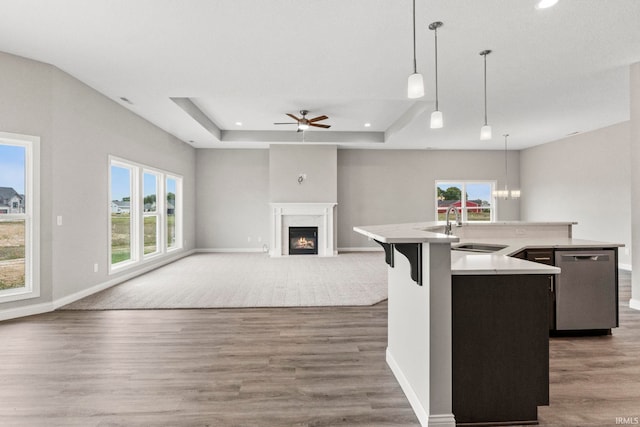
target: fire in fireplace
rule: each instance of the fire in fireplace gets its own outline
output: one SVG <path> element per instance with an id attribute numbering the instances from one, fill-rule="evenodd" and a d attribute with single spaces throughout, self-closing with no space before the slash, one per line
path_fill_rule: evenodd
<path id="1" fill-rule="evenodd" d="M 289 227 L 289 255 L 298 254 L 318 254 L 317 241 L 318 227 Z"/>

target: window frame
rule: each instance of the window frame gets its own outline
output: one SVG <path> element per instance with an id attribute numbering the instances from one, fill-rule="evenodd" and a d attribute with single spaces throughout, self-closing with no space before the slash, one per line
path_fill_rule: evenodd
<path id="1" fill-rule="evenodd" d="M 142 258 L 147 259 L 152 258 L 162 253 L 161 248 L 161 240 L 163 235 L 162 228 L 162 219 L 161 214 L 164 204 L 160 199 L 159 195 L 164 193 L 164 187 L 161 179 L 162 175 L 158 171 L 147 168 L 142 169 L 142 191 L 141 195 L 142 199 L 141 205 L 143 234 L 142 249 Z M 149 217 L 156 217 L 156 251 L 146 254 L 144 252 L 144 220 Z M 145 175 L 153 175 L 156 181 L 155 186 L 156 190 L 155 194 L 156 198 L 156 208 L 154 212 L 146 212 L 144 209 L 145 188 L 144 187 Z"/>
<path id="2" fill-rule="evenodd" d="M 108 181 L 109 190 L 108 250 L 108 271 L 110 275 L 165 256 L 172 252 L 182 249 L 182 223 L 176 220 L 176 246 L 169 248 L 167 244 L 165 231 L 167 220 L 166 206 L 164 201 L 166 197 L 166 178 L 171 177 L 176 179 L 176 193 L 176 200 L 182 197 L 182 176 L 178 174 L 143 164 L 110 155 L 108 165 L 109 174 Z M 132 170 L 130 205 L 130 212 L 132 227 L 131 241 L 132 245 L 131 251 L 132 255 L 130 260 L 120 262 L 112 264 L 111 208 L 112 196 L 111 166 L 126 167 Z M 156 212 L 144 213 L 144 174 L 156 175 Z M 156 252 L 144 254 L 144 219 L 149 216 L 156 216 Z M 179 208 L 181 218 L 182 203 L 176 207 L 176 216 Z"/>
<path id="3" fill-rule="evenodd" d="M 438 188 L 440 184 L 448 184 L 461 185 L 461 205 L 460 209 L 461 213 L 461 222 L 469 222 L 468 218 L 466 202 L 467 202 L 466 195 L 467 191 L 466 190 L 467 185 L 472 184 L 490 184 L 490 194 L 491 206 L 489 207 L 490 213 L 490 219 L 487 221 L 474 220 L 473 223 L 489 223 L 497 221 L 496 215 L 497 213 L 497 199 L 495 196 L 495 192 L 497 181 L 495 180 L 473 180 L 451 179 L 444 180 L 443 178 L 435 181 L 434 189 L 435 211 L 435 218 L 438 222 Z"/>
<path id="4" fill-rule="evenodd" d="M 25 187 L 24 202 L 25 208 L 23 213 L 13 213 L 2 214 L 2 219 L 25 220 L 25 287 L 0 290 L 0 303 L 40 297 L 40 138 L 36 136 L 0 132 L 0 144 L 25 147 Z"/>
<path id="5" fill-rule="evenodd" d="M 166 222 L 164 228 L 165 231 L 164 240 L 167 247 L 167 251 L 170 252 L 182 249 L 182 231 L 182 177 L 174 174 L 166 174 L 164 182 L 165 187 L 164 198 L 166 204 L 168 192 L 167 189 L 168 188 L 167 181 L 172 178 L 176 183 L 176 187 L 174 203 L 174 211 L 175 245 L 169 246 L 167 241 L 168 225 Z M 165 205 L 163 212 L 166 212 L 167 208 Z M 168 217 L 166 213 L 165 222 Z"/>

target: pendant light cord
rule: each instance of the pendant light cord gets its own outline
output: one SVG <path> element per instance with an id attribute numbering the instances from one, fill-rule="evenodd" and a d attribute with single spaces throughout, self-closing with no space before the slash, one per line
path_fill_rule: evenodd
<path id="1" fill-rule="evenodd" d="M 414 74 L 418 73 L 417 72 L 416 51 L 416 31 L 415 4 L 415 0 L 413 0 L 413 54 Z"/>
<path id="2" fill-rule="evenodd" d="M 507 149 L 507 136 L 508 138 L 509 134 L 504 134 L 505 142 L 504 141 L 505 151 L 505 189 L 507 189 L 508 177 L 508 172 Z"/>
<path id="3" fill-rule="evenodd" d="M 484 124 L 486 127 L 487 123 L 487 80 L 486 63 L 486 59 L 487 53 L 483 54 L 484 60 L 484 119 L 485 119 Z"/>
<path id="4" fill-rule="evenodd" d="M 438 27 L 434 28 L 435 36 L 435 88 L 435 110 L 437 111 L 439 110 L 438 101 L 438 53 L 437 32 L 437 28 Z"/>

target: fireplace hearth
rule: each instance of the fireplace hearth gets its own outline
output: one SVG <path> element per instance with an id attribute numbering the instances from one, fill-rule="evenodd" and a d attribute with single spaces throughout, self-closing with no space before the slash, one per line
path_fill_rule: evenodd
<path id="1" fill-rule="evenodd" d="M 318 227 L 289 227 L 289 254 L 294 255 L 307 254 L 314 255 L 318 255 Z"/>

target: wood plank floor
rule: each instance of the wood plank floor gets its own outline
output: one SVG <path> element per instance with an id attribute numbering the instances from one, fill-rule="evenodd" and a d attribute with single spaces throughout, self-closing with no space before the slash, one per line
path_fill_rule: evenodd
<path id="1" fill-rule="evenodd" d="M 385 362 L 386 332 L 386 302 L 370 307 L 333 307 L 329 308 L 90 311 L 62 311 L 0 323 L 0 426 L 305 426 L 354 425 L 381 426 L 418 426 L 417 420 Z M 621 326 L 609 337 L 551 338 L 551 406 L 539 408 L 541 426 L 597 426 L 616 425 L 616 417 L 640 417 L 640 312 L 629 310 L 630 274 L 621 272 Z"/>

